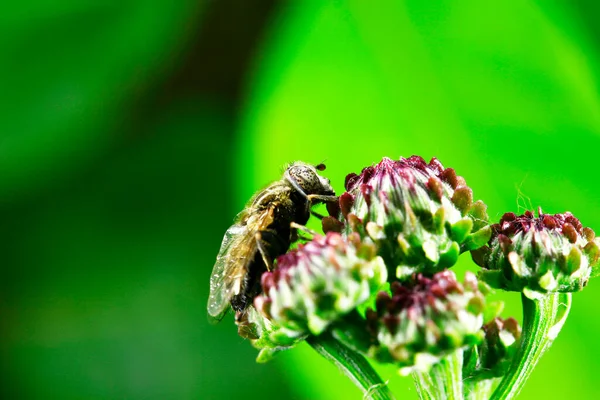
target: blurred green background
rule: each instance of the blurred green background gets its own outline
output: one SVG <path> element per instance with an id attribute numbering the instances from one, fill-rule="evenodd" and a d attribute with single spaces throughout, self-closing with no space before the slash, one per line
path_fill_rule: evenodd
<path id="1" fill-rule="evenodd" d="M 285 163 L 294 160 L 328 163 L 327 175 L 341 194 L 345 175 L 388 156 L 433 155 L 465 177 L 477 197 L 487 202 L 491 218 L 541 204 L 548 213 L 571 211 L 586 225 L 600 231 L 600 188 L 597 184 L 597 157 L 600 146 L 600 32 L 598 3 L 591 0 L 504 1 L 493 4 L 472 0 L 288 1 L 264 0 L 74 2 L 59 0 L 7 4 L 0 15 L 0 215 L 1 221 L 0 362 L 2 398 L 45 399 L 178 399 L 279 398 L 310 399 L 360 398 L 359 390 L 304 345 L 263 366 L 254 362 L 256 351 L 237 335 L 230 317 L 215 327 L 205 318 L 209 276 L 224 232 L 251 194 L 279 176 Z M 599 284 L 592 281 L 587 290 L 575 296 L 571 317 L 550 352 L 545 355 L 522 394 L 522 399 L 596 398 L 600 393 L 595 377 L 600 358 Z M 391 367 L 379 369 L 401 399 L 417 399 L 411 379 L 398 377 Z M 520 316 L 518 300 L 509 296 L 506 314 Z M 458 270 L 473 268 L 468 256 L 462 257 Z"/>

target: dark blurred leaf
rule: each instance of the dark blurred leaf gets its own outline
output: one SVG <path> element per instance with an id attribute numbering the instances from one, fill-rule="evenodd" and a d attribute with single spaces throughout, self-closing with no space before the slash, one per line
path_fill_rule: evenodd
<path id="1" fill-rule="evenodd" d="M 21 203 L 4 210 L 2 240 L 4 244 L 0 302 L 4 326 L 0 348 L 3 355 L 0 370 L 8 383 L 1 389 L 13 398 L 173 398 L 223 399 L 288 396 L 281 382 L 277 361 L 267 365 L 255 366 L 256 351 L 237 336 L 236 328 L 229 319 L 216 326 L 208 325 L 206 313 L 209 278 L 222 235 L 235 214 L 231 204 L 227 139 L 232 128 L 227 114 L 203 101 L 189 101 L 164 110 L 164 114 L 151 116 L 147 140 L 124 147 L 81 176 L 28 203 Z"/>
<path id="2" fill-rule="evenodd" d="M 0 125 L 0 198 L 16 196 L 38 185 L 45 185 L 64 175 L 70 175 L 92 158 L 98 155 L 115 139 L 110 132 L 123 120 L 125 106 L 169 66 L 186 40 L 186 29 L 198 19 L 200 7 L 192 0 L 176 3 L 163 1 L 150 3 L 139 1 L 79 4 L 68 1 L 46 2 L 5 7 L 0 18 L 1 51 L 4 60 L 0 65 L 0 89 L 2 93 Z"/>

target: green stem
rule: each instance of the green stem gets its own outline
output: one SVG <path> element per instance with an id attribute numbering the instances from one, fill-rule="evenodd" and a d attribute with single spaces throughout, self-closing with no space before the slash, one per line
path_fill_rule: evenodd
<path id="1" fill-rule="evenodd" d="M 539 300 L 532 300 L 522 294 L 523 318 L 523 331 L 519 348 L 511 365 L 505 376 L 493 394 L 491 400 L 506 400 L 514 398 L 520 391 L 543 354 L 550 346 L 559 333 L 566 320 L 571 304 L 572 297 L 570 293 L 548 294 Z"/>
<path id="2" fill-rule="evenodd" d="M 462 370 L 463 364 L 463 350 L 458 350 L 433 365 L 429 373 L 417 372 L 413 374 L 419 396 L 421 399 L 452 400 L 463 400 L 463 394 Z"/>
<path id="3" fill-rule="evenodd" d="M 412 375 L 420 400 L 435 400 L 438 394 L 435 386 L 432 380 L 430 375 L 426 373 L 414 372 Z"/>
<path id="4" fill-rule="evenodd" d="M 380 400 L 391 400 L 395 399 L 388 387 L 381 379 L 366 359 L 362 355 L 347 347 L 332 336 L 328 331 L 318 336 L 309 336 L 306 341 L 322 356 L 333 363 L 357 386 L 362 390 L 365 399 Z"/>
<path id="5" fill-rule="evenodd" d="M 500 379 L 486 379 L 472 383 L 465 383 L 465 400 L 485 400 L 489 399 L 493 389 L 494 385 Z"/>

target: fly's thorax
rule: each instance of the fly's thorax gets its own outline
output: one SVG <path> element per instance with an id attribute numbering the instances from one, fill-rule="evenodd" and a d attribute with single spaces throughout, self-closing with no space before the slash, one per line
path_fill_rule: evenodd
<path id="1" fill-rule="evenodd" d="M 248 213 L 259 212 L 270 207 L 276 206 L 290 198 L 292 192 L 292 188 L 285 181 L 281 180 L 272 183 L 261 191 L 255 194 L 248 206 Z"/>
<path id="2" fill-rule="evenodd" d="M 303 163 L 294 163 L 286 170 L 286 177 L 292 180 L 291 184 L 298 187 L 303 191 L 305 195 L 335 195 L 334 191 L 330 183 L 329 179 L 323 177 L 319 175 L 316 168 L 311 165 Z"/>
<path id="3" fill-rule="evenodd" d="M 255 230 L 267 230 L 278 233 L 276 235 L 289 241 L 290 233 L 290 223 L 295 222 L 301 224 L 305 224 L 309 217 L 309 200 L 292 187 L 287 180 L 281 180 L 271 184 L 256 195 L 248 209 L 248 217 L 245 222 L 249 226 L 254 227 L 261 226 Z M 254 223 L 270 209 L 272 220 L 268 225 Z M 286 246 L 283 252 L 287 250 Z"/>
<path id="4" fill-rule="evenodd" d="M 307 223 L 310 215 L 309 210 L 309 203 L 307 199 L 296 191 L 291 190 L 288 196 L 279 200 L 275 209 L 275 217 L 271 226 L 272 229 L 276 231 L 282 236 L 289 237 L 290 231 L 290 224 L 293 222 L 303 225 Z"/>

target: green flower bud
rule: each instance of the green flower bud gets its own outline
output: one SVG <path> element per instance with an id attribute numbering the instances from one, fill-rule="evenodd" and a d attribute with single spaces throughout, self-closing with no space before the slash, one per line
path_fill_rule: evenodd
<path id="1" fill-rule="evenodd" d="M 427 164 L 419 155 L 394 161 L 386 157 L 377 165 L 363 169 L 360 175 L 351 174 L 346 177 L 346 192 L 340 198 L 340 211 L 346 222 L 345 233 L 358 232 L 363 238 L 367 237 L 375 241 L 378 247 L 378 252 L 384 259 L 389 268 L 396 269 L 390 273 L 390 277 L 407 278 L 416 272 L 431 275 L 455 264 L 461 252 L 478 248 L 488 241 L 490 234 L 485 204 L 481 201 L 473 202 L 472 190 L 466 185 L 465 181 L 450 168 L 445 169 L 435 157 Z M 336 228 L 328 221 L 332 228 Z"/>
<path id="2" fill-rule="evenodd" d="M 239 335 L 244 338 L 249 339 L 254 347 L 260 350 L 257 361 L 263 363 L 268 361 L 278 352 L 292 347 L 305 339 L 308 335 L 295 331 L 290 331 L 274 323 L 263 315 L 253 306 L 249 306 L 244 312 L 238 312 L 236 315 L 236 323 Z"/>
<path id="3" fill-rule="evenodd" d="M 521 329 L 517 321 L 513 318 L 503 319 L 498 317 L 483 326 L 484 339 L 479 345 L 468 348 L 464 354 L 464 360 L 463 377 L 472 384 L 478 381 L 497 378 L 504 376 L 508 369 L 516 351 L 521 334 Z"/>
<path id="4" fill-rule="evenodd" d="M 598 263 L 600 257 L 599 242 L 592 229 L 583 227 L 579 220 L 569 213 L 551 215 L 545 214 L 539 208 L 537 217 L 529 211 L 519 217 L 512 213 L 504 214 L 499 223 L 492 225 L 492 235 L 488 245 L 472 252 L 473 259 L 482 268 L 481 277 L 492 286 L 506 290 L 520 292 L 533 299 L 539 298 L 547 293 L 568 292 L 580 291 L 587 284 L 593 269 Z"/>
<path id="5" fill-rule="evenodd" d="M 319 335 L 331 324 L 375 295 L 387 278 L 387 272 L 382 259 L 376 255 L 374 244 L 362 243 L 358 234 L 351 234 L 346 240 L 338 233 L 329 232 L 326 236 L 317 236 L 312 241 L 293 250 L 277 259 L 277 267 L 274 271 L 264 273 L 262 277 L 263 294 L 255 299 L 254 306 L 268 322 L 257 336 L 268 334 L 269 338 L 262 342 L 278 345 L 288 345 L 308 334 Z"/>
<path id="6" fill-rule="evenodd" d="M 431 365 L 458 349 L 479 343 L 483 337 L 482 328 L 486 303 L 482 290 L 486 290 L 485 285 L 480 286 L 474 274 L 467 272 L 463 286 L 458 282 L 454 273 L 446 270 L 429 278 L 418 273 L 405 283 L 394 282 L 391 286 L 391 295 L 382 291 L 377 298 L 375 310 L 369 309 L 366 315 L 368 327 L 374 343 L 369 350 L 369 355 L 381 362 L 393 362 L 400 366 L 402 374 L 415 370 L 427 371 Z"/>

